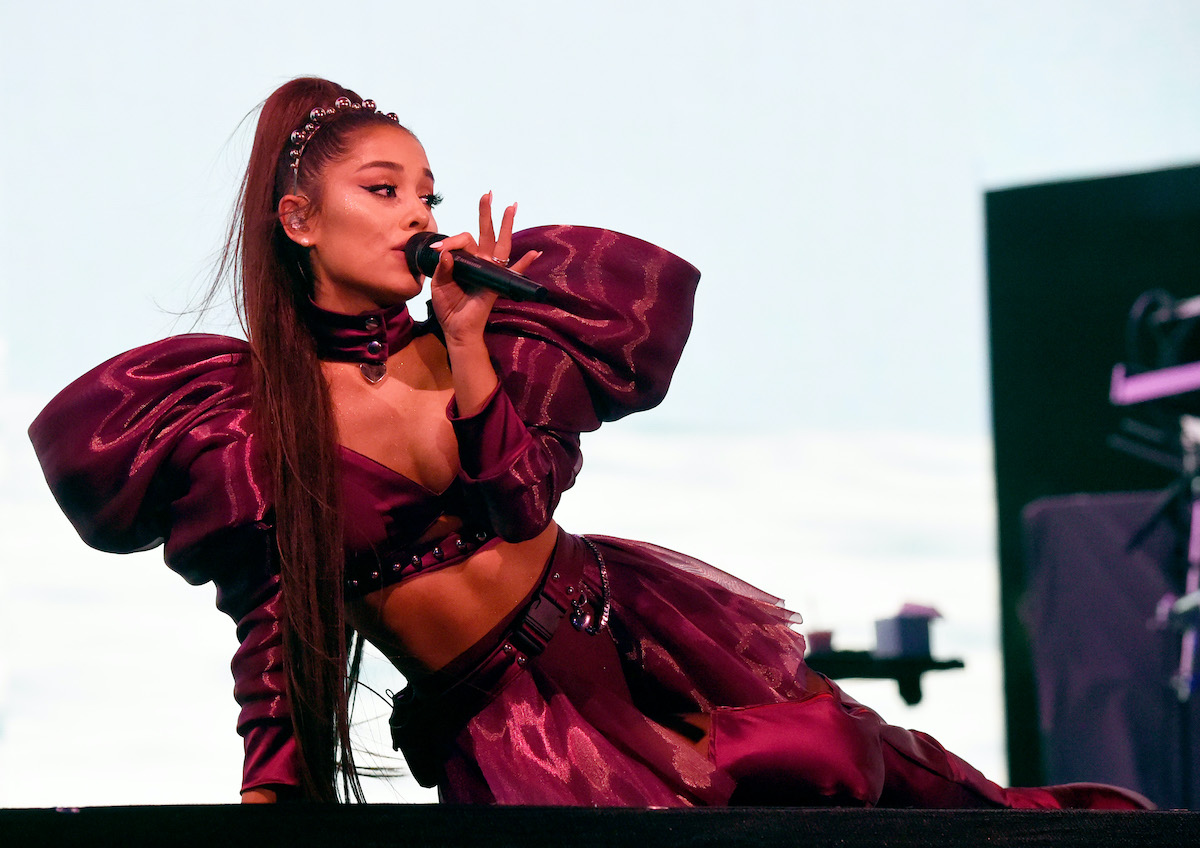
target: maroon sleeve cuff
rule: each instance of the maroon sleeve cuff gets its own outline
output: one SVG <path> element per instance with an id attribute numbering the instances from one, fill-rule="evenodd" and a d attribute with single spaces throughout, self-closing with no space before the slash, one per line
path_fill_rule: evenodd
<path id="1" fill-rule="evenodd" d="M 470 416 L 460 416 L 454 398 L 447 407 L 447 416 L 452 424 L 458 441 L 461 470 L 460 475 L 468 482 L 478 482 L 496 478 L 510 471 L 517 459 L 529 449 L 533 440 L 506 393 L 498 384 L 480 411 Z"/>
<path id="2" fill-rule="evenodd" d="M 245 755 L 242 792 L 257 787 L 270 785 L 279 786 L 298 786 L 300 782 L 297 763 L 297 749 L 290 720 L 286 724 L 272 723 L 261 724 L 243 730 Z"/>
<path id="3" fill-rule="evenodd" d="M 299 752 L 294 738 L 290 704 L 286 687 L 281 627 L 282 599 L 279 590 L 279 576 L 270 577 L 248 598 L 249 610 L 238 619 L 238 636 L 240 643 L 231 663 L 235 697 L 241 707 L 237 730 L 244 740 L 245 757 L 243 775 L 243 790 L 264 785 L 300 785 Z"/>

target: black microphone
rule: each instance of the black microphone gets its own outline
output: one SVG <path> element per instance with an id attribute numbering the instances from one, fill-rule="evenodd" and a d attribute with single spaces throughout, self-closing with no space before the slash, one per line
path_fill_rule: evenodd
<path id="1" fill-rule="evenodd" d="M 493 262 L 456 249 L 451 252 L 454 260 L 452 278 L 461 285 L 487 288 L 512 301 L 545 301 L 549 293 L 546 288 L 519 274 Z M 421 232 L 410 237 L 404 249 L 409 266 L 414 275 L 421 274 L 432 277 L 440 258 L 440 251 L 432 248 L 431 244 L 448 237 L 437 233 Z"/>

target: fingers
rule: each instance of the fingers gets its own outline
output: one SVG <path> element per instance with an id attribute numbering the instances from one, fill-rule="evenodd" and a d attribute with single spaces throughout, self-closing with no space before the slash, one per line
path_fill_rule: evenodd
<path id="1" fill-rule="evenodd" d="M 510 258 L 513 227 L 518 204 L 514 202 L 503 211 L 499 238 L 494 247 L 493 256 L 500 261 L 506 262 Z"/>
<path id="2" fill-rule="evenodd" d="M 504 209 L 498 237 L 494 228 L 492 207 L 493 193 L 489 191 L 479 199 L 479 238 L 478 242 L 467 232 L 443 239 L 430 246 L 442 253 L 437 275 L 442 280 L 448 279 L 453 262 L 449 252 L 459 250 L 508 266 L 512 243 L 512 237 L 517 207 L 515 202 Z M 540 255 L 531 251 L 511 267 L 519 273 Z"/>
<path id="3" fill-rule="evenodd" d="M 509 269 L 517 273 L 522 273 L 538 258 L 542 255 L 542 251 L 528 251 L 518 260 L 510 264 Z"/>
<path id="4" fill-rule="evenodd" d="M 481 197 L 479 204 L 479 244 L 481 255 L 488 256 L 494 255 L 493 251 L 496 244 L 496 236 L 494 231 L 492 207 L 493 192 L 489 191 Z"/>
<path id="5" fill-rule="evenodd" d="M 441 251 L 438 264 L 431 278 L 431 283 L 434 289 L 446 286 L 452 281 L 453 261 L 452 250 L 464 250 L 471 253 L 475 253 L 476 247 L 473 237 L 468 233 L 463 233 L 456 236 L 446 238 L 430 246 L 435 249 Z"/>
<path id="6" fill-rule="evenodd" d="M 499 236 L 495 232 L 493 218 L 493 194 L 490 190 L 479 199 L 479 232 L 478 255 L 492 258 L 506 265 L 510 255 L 513 229 L 517 207 L 516 202 L 505 208 L 502 217 Z"/>
<path id="7" fill-rule="evenodd" d="M 465 232 L 441 240 L 430 245 L 433 249 L 441 251 L 444 257 L 450 250 L 463 250 L 468 253 L 479 255 L 491 255 L 484 252 L 470 233 Z"/>

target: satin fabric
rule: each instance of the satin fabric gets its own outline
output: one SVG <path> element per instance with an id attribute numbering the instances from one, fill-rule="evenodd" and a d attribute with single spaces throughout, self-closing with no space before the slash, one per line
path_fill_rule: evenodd
<path id="1" fill-rule="evenodd" d="M 509 803 L 675 805 L 762 798 L 761 786 L 789 786 L 777 800 L 938 805 L 1028 802 L 1028 795 L 1007 796 L 927 738 L 888 727 L 803 664 L 803 643 L 776 599 L 694 559 L 643 543 L 594 536 L 610 568 L 613 601 L 610 642 L 560 629 L 545 651 L 469 721 L 445 756 L 444 792 L 449 800 Z M 236 621 L 240 646 L 231 661 L 246 753 L 243 787 L 298 784 L 296 746 L 282 667 L 280 601 L 270 492 L 250 418 L 250 353 L 244 341 L 189 334 L 120 354 L 60 392 L 31 426 L 30 435 L 54 495 L 85 541 L 103 550 L 127 552 L 165 544 L 166 563 L 193 583 L 215 582 L 219 607 Z M 449 410 L 460 453 L 456 511 L 504 540 L 529 539 L 543 529 L 580 468 L 579 434 L 661 401 L 688 335 L 697 271 L 678 257 L 637 239 L 591 228 L 549 227 L 514 236 L 513 252 L 544 251 L 526 273 L 552 292 L 546 304 L 498 302 L 485 337 L 502 382 L 484 414 L 464 418 Z M 665 728 L 678 713 L 705 712 L 712 716 L 711 759 Z M 1061 797 L 1090 804 L 1094 795 L 1070 788 Z M 364 506 L 378 514 L 393 507 L 379 503 Z M 566 545 L 560 555 L 579 555 L 579 548 Z M 1036 789 L 1049 806 L 1055 793 Z"/>
<path id="2" fill-rule="evenodd" d="M 220 336 L 193 334 L 169 338 L 128 351 L 91 370 L 60 392 L 30 426 L 29 435 L 53 494 L 85 542 L 103 551 L 131 552 L 163 545 L 165 562 L 192 584 L 215 583 L 218 607 L 236 621 L 239 646 L 231 662 L 246 754 L 243 787 L 298 784 L 297 756 L 283 671 L 271 489 L 250 419 L 251 352 L 244 341 Z M 498 302 L 485 338 L 502 383 L 488 415 L 462 418 L 451 412 L 462 465 L 456 486 L 464 516 L 504 540 L 530 539 L 548 524 L 562 492 L 571 486 L 580 467 L 579 433 L 661 401 L 689 332 L 698 271 L 685 260 L 638 239 L 596 228 L 555 226 L 516 233 L 513 250 L 543 252 L 526 273 L 552 292 L 546 304 Z M 409 327 L 387 312 L 349 317 L 321 335 L 322 349 L 350 345 L 378 358 L 412 333 L 433 332 L 431 327 Z M 377 504 L 358 538 L 350 551 L 367 549 L 387 506 Z M 377 354 L 367 350 L 373 340 L 383 346 Z M 371 316 L 382 320 L 383 327 L 367 326 Z"/>
<path id="3" fill-rule="evenodd" d="M 1091 784 L 1025 789 L 1003 789 L 927 735 L 891 725 L 803 663 L 804 640 L 791 626 L 795 618 L 778 600 L 707 564 L 648 543 L 589 535 L 608 566 L 613 602 L 610 631 L 588 636 L 562 621 L 543 654 L 481 698 L 468 671 L 458 685 L 471 700 L 485 703 L 444 748 L 439 793 L 444 802 L 463 803 L 672 807 L 721 804 L 1056 809 L 1065 806 L 1139 810 L 1152 805 L 1133 792 Z M 562 533 L 548 570 L 583 568 L 587 583 L 598 589 L 597 567 L 579 538 Z M 667 727 L 679 726 L 678 714 L 706 712 L 712 721 L 707 754 Z M 434 716 L 453 708 L 439 702 Z"/>

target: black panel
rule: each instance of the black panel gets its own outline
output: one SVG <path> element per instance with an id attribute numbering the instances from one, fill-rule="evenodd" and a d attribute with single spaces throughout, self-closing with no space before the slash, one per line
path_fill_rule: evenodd
<path id="1" fill-rule="evenodd" d="M 374 805 L 352 806 L 287 804 L 230 806 L 86 808 L 77 811 L 0 810 L 0 838 L 5 846 L 170 846 L 330 846 L 360 848 L 379 846 L 502 846 L 636 848 L 774 846 L 803 846 L 807 848 L 916 848 L 920 846 L 1053 846 L 1057 848 L 1104 848 L 1129 845 L 1192 846 L 1200 829 L 1200 813 L 1136 812 L 829 810 L 774 808 L 667 810 Z"/>
<path id="2" fill-rule="evenodd" d="M 1001 581 L 1002 621 L 1010 778 L 1014 785 L 1036 784 L 1042 780 L 1034 686 L 1025 634 L 1016 614 L 1024 588 L 1020 512 L 1025 503 L 1047 495 L 1160 488 L 1170 483 L 1172 475 L 1110 449 L 1105 442 L 1123 416 L 1107 401 L 1111 367 L 1125 357 L 1124 327 L 1131 304 L 1144 290 L 1162 288 L 1180 298 L 1200 294 L 1200 166 L 1132 175 L 989 192 L 986 201 L 993 410 Z"/>

